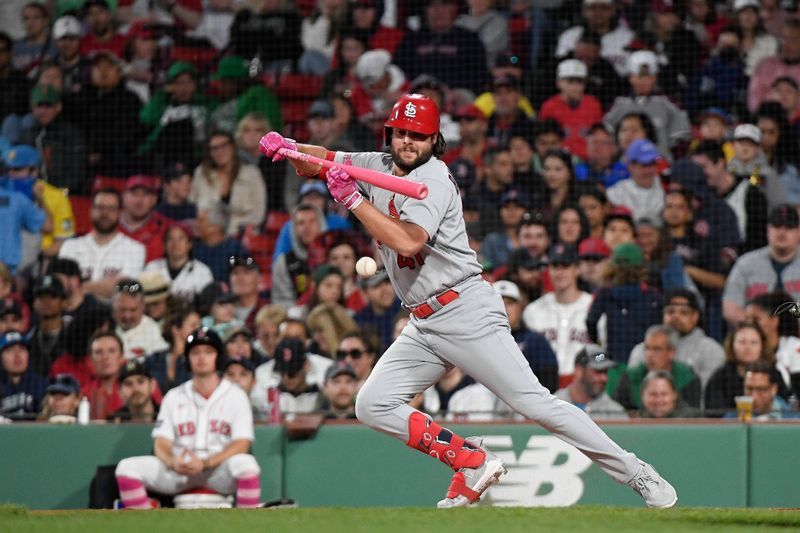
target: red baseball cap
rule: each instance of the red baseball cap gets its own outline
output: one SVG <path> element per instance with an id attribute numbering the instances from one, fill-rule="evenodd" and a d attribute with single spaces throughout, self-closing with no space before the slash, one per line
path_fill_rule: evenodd
<path id="1" fill-rule="evenodd" d="M 454 117 L 457 120 L 464 118 L 472 118 L 480 120 L 486 120 L 487 118 L 483 111 L 474 104 L 469 103 L 463 105 L 459 107 Z"/>
<path id="2" fill-rule="evenodd" d="M 136 188 L 143 188 L 152 193 L 157 193 L 160 187 L 159 178 L 153 176 L 137 175 L 127 178 L 125 185 L 125 191 L 130 191 Z"/>
<path id="3" fill-rule="evenodd" d="M 580 259 L 603 258 L 607 258 L 611 256 L 611 250 L 602 238 L 594 237 L 589 237 L 580 242 L 578 252 Z"/>
<path id="4" fill-rule="evenodd" d="M 622 205 L 618 205 L 611 208 L 605 218 L 604 224 L 608 224 L 609 220 L 618 219 L 626 220 L 632 226 L 634 226 L 633 217 L 633 213 L 631 209 L 627 207 Z"/>
<path id="5" fill-rule="evenodd" d="M 150 23 L 144 20 L 139 20 L 131 24 L 128 31 L 127 36 L 129 39 L 137 37 L 145 39 L 155 39 L 155 33 Z"/>

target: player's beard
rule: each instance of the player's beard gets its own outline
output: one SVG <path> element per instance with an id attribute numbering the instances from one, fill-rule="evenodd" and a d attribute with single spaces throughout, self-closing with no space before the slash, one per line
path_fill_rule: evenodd
<path id="1" fill-rule="evenodd" d="M 415 149 L 417 154 L 415 158 L 410 162 L 404 161 L 401 156 L 401 151 L 406 147 L 402 146 L 398 150 L 391 146 L 390 150 L 393 162 L 398 168 L 407 174 L 422 165 L 428 162 L 432 156 L 433 151 L 432 147 L 425 150 L 421 150 Z"/>

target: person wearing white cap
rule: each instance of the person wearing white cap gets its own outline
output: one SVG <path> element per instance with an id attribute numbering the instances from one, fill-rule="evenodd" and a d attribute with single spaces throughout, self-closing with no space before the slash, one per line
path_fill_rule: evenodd
<path id="1" fill-rule="evenodd" d="M 583 17 L 581 24 L 572 27 L 563 32 L 559 37 L 556 52 L 556 58 L 565 58 L 573 51 L 582 34 L 586 31 L 592 32 L 601 36 L 601 56 L 609 61 L 614 67 L 619 75 L 625 75 L 628 52 L 627 48 L 636 35 L 616 14 L 615 2 L 611 0 L 584 0 L 582 13 Z"/>
<path id="2" fill-rule="evenodd" d="M 355 73 L 360 85 L 353 97 L 353 102 L 359 119 L 376 132 L 383 132 L 383 124 L 393 104 L 399 97 L 408 88 L 409 84 L 403 71 L 396 65 L 392 63 L 392 55 L 384 49 L 366 51 L 359 58 L 356 64 Z M 356 97 L 361 93 L 361 98 Z"/>
<path id="3" fill-rule="evenodd" d="M 786 17 L 783 23 L 780 34 L 780 48 L 777 54 L 760 61 L 751 77 L 748 89 L 748 109 L 754 114 L 761 103 L 767 99 L 771 90 L 772 83 L 779 78 L 789 76 L 800 83 L 800 19 L 793 17 Z"/>
<path id="4" fill-rule="evenodd" d="M 770 165 L 761 147 L 762 131 L 754 124 L 741 124 L 735 128 L 733 139 L 734 156 L 729 163 L 729 169 L 734 175 L 742 177 L 750 177 L 751 182 L 756 177 L 757 184 L 763 191 L 767 198 L 769 207 L 784 203 L 786 196 L 782 185 L 775 171 Z"/>
<path id="5" fill-rule="evenodd" d="M 584 160 L 587 156 L 586 143 L 585 138 L 591 126 L 602 120 L 603 114 L 602 108 L 598 99 L 591 95 L 585 94 L 588 71 L 587 66 L 582 62 L 576 59 L 568 59 L 559 63 L 557 70 L 557 86 L 559 90 L 559 94 L 553 96 L 543 103 L 539 116 L 540 120 L 553 119 L 557 121 L 564 130 L 565 138 L 562 145 Z"/>
<path id="6" fill-rule="evenodd" d="M 628 80 L 632 89 L 632 95 L 617 98 L 612 108 L 604 117 L 604 123 L 614 129 L 627 114 L 638 112 L 647 114 L 655 126 L 659 152 L 669 160 L 672 159 L 671 148 L 683 141 L 688 141 L 691 136 L 691 126 L 686 112 L 678 107 L 667 97 L 656 92 L 659 68 L 657 55 L 650 50 L 638 50 L 630 55 L 628 63 Z"/>
<path id="7" fill-rule="evenodd" d="M 742 43 L 741 50 L 745 63 L 745 72 L 749 77 L 753 74 L 756 67 L 762 59 L 775 55 L 778 51 L 778 41 L 774 36 L 767 32 L 763 25 L 760 15 L 761 4 L 760 0 L 733 0 L 733 7 L 737 25 L 742 33 Z"/>
<path id="8" fill-rule="evenodd" d="M 558 381 L 559 367 L 557 357 L 546 337 L 540 333 L 529 329 L 522 319 L 525 302 L 520 289 L 515 283 L 507 280 L 500 280 L 493 283 L 493 287 L 502 297 L 512 334 L 524 356 L 532 368 L 536 369 L 537 376 L 542 384 L 553 393 L 558 387 Z"/>
<path id="9" fill-rule="evenodd" d="M 57 50 L 55 60 L 63 73 L 65 91 L 69 92 L 77 90 L 82 86 L 89 63 L 87 59 L 80 55 L 80 39 L 82 35 L 82 27 L 80 21 L 73 16 L 67 15 L 59 18 L 55 23 L 52 30 L 52 36 L 56 43 Z"/>

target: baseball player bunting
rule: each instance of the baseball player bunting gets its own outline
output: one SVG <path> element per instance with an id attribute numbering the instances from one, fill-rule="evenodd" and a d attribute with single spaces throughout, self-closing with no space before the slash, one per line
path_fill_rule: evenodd
<path id="1" fill-rule="evenodd" d="M 388 348 L 359 392 L 356 404 L 356 416 L 364 423 L 406 442 L 408 446 L 433 456 L 455 470 L 454 479 L 438 507 L 447 508 L 470 505 L 507 471 L 502 461 L 482 445 L 482 438 L 462 438 L 408 405 L 409 400 L 438 381 L 450 367 L 457 366 L 484 385 L 517 412 L 536 421 L 587 455 L 616 481 L 630 484 L 652 507 L 671 507 L 678 501 L 675 491 L 653 468 L 619 447 L 579 409 L 552 396 L 539 382 L 512 337 L 501 296 L 481 278 L 482 269 L 468 243 L 459 193 L 445 164 L 438 159 L 446 147 L 439 131 L 439 113 L 435 103 L 425 96 L 414 94 L 401 97 L 395 104 L 385 125 L 385 140 L 391 153 L 335 153 L 333 160 L 392 174 L 428 185 L 429 195 L 423 200 L 400 196 L 366 183 L 357 184 L 342 167 L 327 171 L 327 185 L 335 201 L 347 205 L 380 244 L 380 253 L 394 289 L 413 317 L 398 339 Z M 297 150 L 322 158 L 329 152 L 322 146 L 298 145 Z M 312 174 L 321 170 L 292 161 L 300 174 Z M 267 157 L 273 157 L 278 148 L 263 151 Z M 362 198 L 359 202 L 352 201 L 355 194 Z"/>

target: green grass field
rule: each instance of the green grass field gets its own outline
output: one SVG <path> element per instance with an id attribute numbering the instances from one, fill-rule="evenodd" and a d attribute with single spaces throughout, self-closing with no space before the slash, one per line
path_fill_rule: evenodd
<path id="1" fill-rule="evenodd" d="M 204 510 L 190 511 L 164 510 L 141 512 L 101 511 L 29 511 L 17 506 L 0 507 L 0 531 L 5 532 L 120 532 L 153 533 L 158 531 L 181 532 L 230 531 L 245 532 L 367 532 L 372 533 L 395 532 L 412 533 L 426 531 L 438 533 L 482 531 L 488 533 L 529 532 L 533 531 L 608 532 L 644 531 L 648 533 L 713 531 L 726 532 L 761 531 L 767 529 L 800 530 L 800 510 L 678 508 L 660 511 L 614 507 L 582 506 L 567 508 L 477 508 L 442 511 L 414 508 L 326 508 L 259 510 Z"/>

